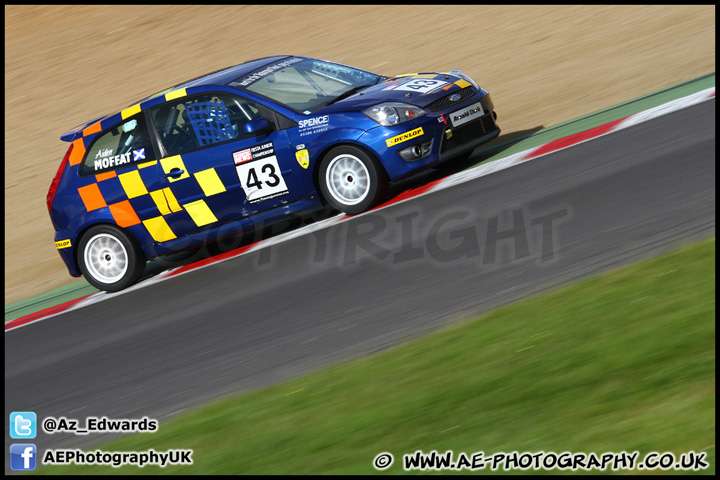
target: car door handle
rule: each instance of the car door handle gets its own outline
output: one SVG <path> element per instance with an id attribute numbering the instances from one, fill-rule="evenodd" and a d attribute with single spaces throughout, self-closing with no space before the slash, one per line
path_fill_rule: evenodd
<path id="1" fill-rule="evenodd" d="M 171 169 L 171 171 L 163 176 L 166 178 L 171 177 L 176 177 L 181 175 L 185 173 L 184 170 L 181 169 L 176 167 L 176 168 Z"/>

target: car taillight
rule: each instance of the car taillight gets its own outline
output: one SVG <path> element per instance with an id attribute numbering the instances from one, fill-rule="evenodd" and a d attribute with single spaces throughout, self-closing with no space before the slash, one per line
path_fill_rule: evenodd
<path id="1" fill-rule="evenodd" d="M 47 206 L 49 211 L 52 209 L 53 202 L 59 182 L 63 174 L 65 167 L 69 160 L 70 155 L 73 149 L 73 144 L 71 143 L 55 176 L 48 191 L 46 199 Z"/>

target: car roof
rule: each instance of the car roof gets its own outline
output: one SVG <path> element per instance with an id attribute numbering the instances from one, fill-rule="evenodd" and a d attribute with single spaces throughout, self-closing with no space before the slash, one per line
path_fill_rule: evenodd
<path id="1" fill-rule="evenodd" d="M 291 57 L 283 54 L 283 56 L 272 56 L 264 57 L 252 60 L 227 68 L 203 75 L 176 85 L 161 92 L 162 94 L 172 90 L 197 86 L 220 85 L 227 85 L 236 79 L 251 72 L 271 63 Z M 139 103 L 160 94 L 159 93 L 134 103 Z"/>
<path id="2" fill-rule="evenodd" d="M 280 55 L 263 57 L 247 61 L 234 66 L 215 71 L 186 81 L 144 98 L 131 104 L 135 106 L 154 98 L 168 93 L 172 91 L 190 87 L 220 85 L 224 86 L 241 77 L 264 66 L 285 59 L 293 57 L 289 55 Z M 119 111 L 99 117 L 78 126 L 61 135 L 61 140 L 70 142 L 82 135 L 82 131 L 90 125 L 116 115 Z"/>

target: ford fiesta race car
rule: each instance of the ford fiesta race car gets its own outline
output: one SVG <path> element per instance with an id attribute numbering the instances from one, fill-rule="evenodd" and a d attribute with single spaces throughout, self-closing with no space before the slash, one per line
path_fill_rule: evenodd
<path id="1" fill-rule="evenodd" d="M 56 233 L 55 244 L 72 277 L 82 275 L 97 289 L 116 292 L 139 280 L 148 259 L 198 247 L 222 236 L 327 206 L 349 214 L 361 213 L 380 203 L 385 197 L 388 184 L 452 159 L 467 158 L 475 148 L 500 134 L 490 94 L 461 72 L 424 73 L 387 77 L 344 65 L 301 56 L 274 56 L 253 60 L 182 83 L 113 114 L 94 119 L 60 136 L 62 140 L 71 143 L 49 190 L 46 201 Z"/>

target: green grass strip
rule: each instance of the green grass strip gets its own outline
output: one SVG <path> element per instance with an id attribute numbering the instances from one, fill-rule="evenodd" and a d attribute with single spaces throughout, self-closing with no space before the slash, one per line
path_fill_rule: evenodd
<path id="1" fill-rule="evenodd" d="M 270 388 L 217 402 L 161 424 L 157 433 L 136 434 L 101 447 L 105 451 L 130 451 L 192 449 L 194 465 L 172 467 L 40 467 L 37 473 L 64 474 L 373 474 L 372 460 L 379 452 L 391 452 L 396 460 L 385 473 L 402 474 L 402 455 L 416 450 L 459 453 L 534 452 L 640 452 L 640 457 L 651 452 L 706 452 L 710 468 L 699 473 L 715 473 L 715 238 L 493 311 L 475 321 L 455 326 L 370 357 L 362 358 Z"/>

